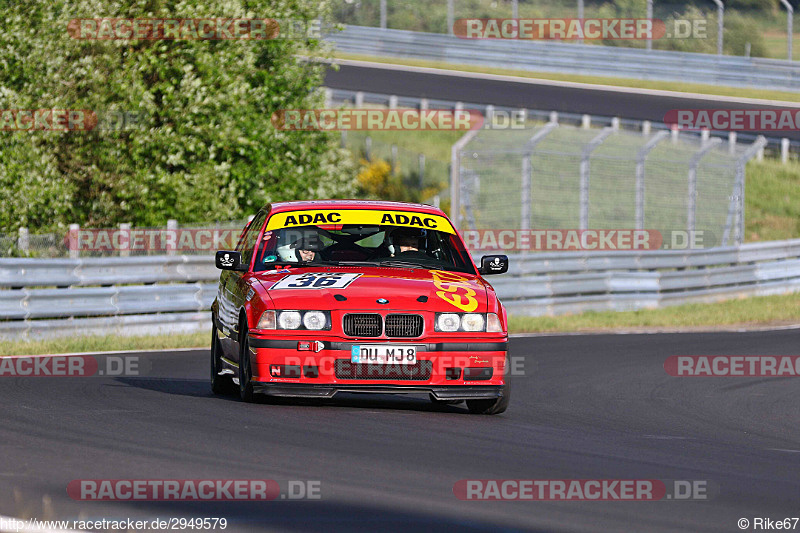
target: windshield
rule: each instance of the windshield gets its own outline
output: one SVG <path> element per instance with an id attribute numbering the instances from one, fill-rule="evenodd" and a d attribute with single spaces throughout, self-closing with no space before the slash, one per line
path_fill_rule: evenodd
<path id="1" fill-rule="evenodd" d="M 254 270 L 259 271 L 273 269 L 279 265 L 309 266 L 332 265 L 365 265 L 402 268 L 419 268 L 454 271 L 475 274 L 474 267 L 459 237 L 453 234 L 434 230 L 390 225 L 370 226 L 345 224 L 320 226 L 312 225 L 265 231 L 258 250 Z"/>

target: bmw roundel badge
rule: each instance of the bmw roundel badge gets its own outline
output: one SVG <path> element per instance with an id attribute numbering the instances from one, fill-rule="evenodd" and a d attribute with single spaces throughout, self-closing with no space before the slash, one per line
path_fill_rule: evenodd
<path id="1" fill-rule="evenodd" d="M 380 298 L 375 301 L 380 304 L 387 304 L 389 301 L 387 299 L 383 298 Z"/>

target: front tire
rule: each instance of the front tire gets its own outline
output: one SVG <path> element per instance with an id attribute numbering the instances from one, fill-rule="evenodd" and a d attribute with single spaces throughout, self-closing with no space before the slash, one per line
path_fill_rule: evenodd
<path id="1" fill-rule="evenodd" d="M 214 394 L 221 395 L 231 395 L 236 391 L 235 387 L 230 377 L 226 375 L 219 375 L 222 369 L 221 354 L 221 350 L 219 345 L 218 332 L 217 328 L 212 319 L 211 361 L 210 368 L 210 373 L 211 389 Z"/>
<path id="2" fill-rule="evenodd" d="M 239 394 L 242 401 L 249 403 L 254 402 L 254 393 L 252 379 L 252 370 L 250 362 L 249 335 L 246 327 L 242 325 L 241 330 L 239 366 Z"/>
<path id="3" fill-rule="evenodd" d="M 492 399 L 466 400 L 468 410 L 472 414 L 476 414 L 493 415 L 503 413 L 508 407 L 510 400 L 510 386 L 507 382 L 503 387 L 503 396 L 498 398 Z"/>

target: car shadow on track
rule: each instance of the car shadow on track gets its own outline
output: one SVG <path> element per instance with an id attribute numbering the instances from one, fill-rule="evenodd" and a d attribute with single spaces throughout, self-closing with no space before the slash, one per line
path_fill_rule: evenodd
<path id="1" fill-rule="evenodd" d="M 299 398 L 276 397 L 260 394 L 256 395 L 254 404 L 280 406 L 304 406 L 332 408 L 333 407 L 400 410 L 429 412 L 438 412 L 458 414 L 469 414 L 463 402 L 456 405 L 434 403 L 417 395 L 403 395 L 352 393 L 340 393 L 331 399 Z M 196 379 L 133 377 L 119 377 L 114 381 L 128 386 L 167 394 L 200 398 L 213 398 L 223 401 L 241 403 L 237 396 L 216 395 L 211 392 L 208 380 Z"/>

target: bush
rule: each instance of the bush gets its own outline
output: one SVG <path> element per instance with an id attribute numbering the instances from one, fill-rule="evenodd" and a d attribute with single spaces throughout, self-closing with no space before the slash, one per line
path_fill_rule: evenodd
<path id="1" fill-rule="evenodd" d="M 133 18 L 260 18 L 264 17 L 310 19 L 329 16 L 327 4 L 311 0 L 227 0 L 206 6 L 175 0 L 123 0 L 111 3 L 100 0 L 32 0 L 4 5 L 5 24 L 0 39 L 0 109 L 69 109 L 120 110 L 139 114 L 139 127 L 120 131 L 62 132 L 3 132 L 0 136 L 0 190 L 6 200 L 0 206 L 0 231 L 13 231 L 24 225 L 36 230 L 58 228 L 74 221 L 84 226 L 104 226 L 127 222 L 142 226 L 163 224 L 170 217 L 186 222 L 242 218 L 269 201 L 352 195 L 354 167 L 345 151 L 338 149 L 335 136 L 325 132 L 288 132 L 275 129 L 268 118 L 278 109 L 323 107 L 322 97 L 316 90 L 321 82 L 323 66 L 302 62 L 296 54 L 326 55 L 319 39 L 254 41 L 76 40 L 65 31 L 70 19 L 106 17 Z"/>

